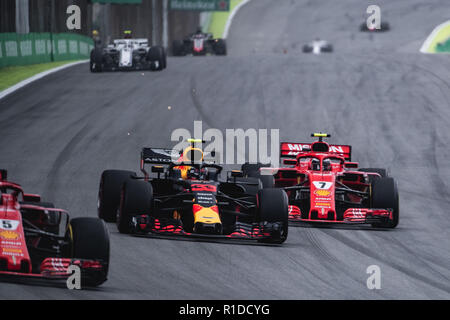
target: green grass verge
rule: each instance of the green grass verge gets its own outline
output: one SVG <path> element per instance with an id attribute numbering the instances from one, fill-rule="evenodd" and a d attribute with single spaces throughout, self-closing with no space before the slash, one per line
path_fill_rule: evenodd
<path id="1" fill-rule="evenodd" d="M 229 16 L 233 10 L 242 0 L 231 0 L 230 3 L 230 10 L 227 12 L 213 12 L 212 14 L 211 21 L 208 32 L 213 34 L 214 38 L 222 38 L 223 33 Z"/>
<path id="2" fill-rule="evenodd" d="M 21 66 L 12 66 L 8 67 L 0 68 L 0 91 L 4 90 L 20 82 L 41 72 L 73 62 L 78 60 L 71 60 L 69 61 L 62 61 L 47 63 L 29 65 Z"/>
<path id="3" fill-rule="evenodd" d="M 433 39 L 427 51 L 429 53 L 436 53 L 449 52 L 446 45 L 442 45 L 444 44 L 449 40 L 450 36 L 450 24 L 439 30 L 439 31 Z"/>

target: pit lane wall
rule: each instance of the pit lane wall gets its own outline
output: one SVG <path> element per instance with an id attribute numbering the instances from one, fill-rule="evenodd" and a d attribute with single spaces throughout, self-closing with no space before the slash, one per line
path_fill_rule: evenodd
<path id="1" fill-rule="evenodd" d="M 0 67 L 34 64 L 56 61 L 68 60 L 89 59 L 90 52 L 93 47 L 93 39 L 79 34 L 71 33 L 31 33 L 27 34 L 7 33 L 0 33 Z"/>

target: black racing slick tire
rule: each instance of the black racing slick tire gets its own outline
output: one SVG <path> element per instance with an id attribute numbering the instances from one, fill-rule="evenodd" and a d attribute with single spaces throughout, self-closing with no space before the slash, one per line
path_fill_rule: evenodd
<path id="1" fill-rule="evenodd" d="M 91 51 L 90 56 L 90 71 L 94 73 L 98 72 L 102 72 L 103 54 L 102 49 L 98 48 L 95 48 Z"/>
<path id="2" fill-rule="evenodd" d="M 260 222 L 275 223 L 279 223 L 279 231 L 270 238 L 261 240 L 260 242 L 281 244 L 287 239 L 288 233 L 288 198 L 286 193 L 281 189 L 271 188 L 273 189 L 265 189 L 258 191 L 257 198 L 257 220 Z"/>
<path id="3" fill-rule="evenodd" d="M 163 47 L 159 46 L 154 46 L 149 49 L 148 56 L 148 60 L 152 63 L 157 62 L 158 64 L 156 68 L 155 66 L 153 70 L 160 71 L 164 69 L 165 61 L 165 51 Z"/>
<path id="4" fill-rule="evenodd" d="M 399 197 L 397 185 L 394 179 L 390 177 L 382 177 L 384 178 L 375 179 L 372 183 L 372 193 L 371 197 L 372 203 L 371 208 L 388 209 L 393 209 L 393 219 L 385 222 L 375 223 L 372 224 L 373 227 L 390 228 L 394 228 L 398 225 L 399 221 Z"/>
<path id="5" fill-rule="evenodd" d="M 226 41 L 223 39 L 216 39 L 214 43 L 214 52 L 216 55 L 220 55 L 224 56 L 227 55 L 227 48 Z"/>
<path id="6" fill-rule="evenodd" d="M 101 176 L 98 195 L 98 217 L 108 222 L 115 222 L 120 201 L 120 195 L 123 183 L 127 180 L 132 176 L 136 176 L 136 173 L 131 171 L 117 170 L 105 170 Z"/>
<path id="7" fill-rule="evenodd" d="M 78 259 L 99 260 L 103 261 L 104 267 L 103 272 L 82 277 L 81 282 L 82 286 L 98 286 L 107 280 L 110 256 L 110 245 L 109 234 L 105 224 L 101 219 L 89 217 L 85 217 L 81 218 L 75 218 L 70 221 L 71 236 L 72 242 L 72 258 Z"/>
<path id="8" fill-rule="evenodd" d="M 132 232 L 132 228 L 131 224 L 133 216 L 141 214 L 148 214 L 151 212 L 153 193 L 152 185 L 148 182 L 144 181 L 129 179 L 123 184 L 120 201 L 118 217 L 117 218 L 117 226 L 120 233 L 128 234 Z"/>

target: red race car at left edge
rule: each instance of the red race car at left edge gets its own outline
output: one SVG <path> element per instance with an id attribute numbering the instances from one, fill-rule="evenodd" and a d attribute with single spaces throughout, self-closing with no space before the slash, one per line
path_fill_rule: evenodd
<path id="1" fill-rule="evenodd" d="M 0 170 L 0 277 L 24 277 L 42 279 L 66 279 L 72 274 L 68 272 L 69 266 L 79 266 L 81 273 L 81 286 L 98 286 L 107 280 L 109 260 L 109 234 L 103 221 L 97 218 L 79 218 L 69 219 L 68 213 L 64 210 L 55 208 L 53 204 L 48 202 L 42 202 L 39 195 L 24 193 L 21 186 L 7 180 L 7 170 Z"/>
<path id="2" fill-rule="evenodd" d="M 289 221 L 294 222 L 357 224 L 368 224 L 378 228 L 395 228 L 399 222 L 399 196 L 396 181 L 387 175 L 387 170 L 382 168 L 359 168 L 358 162 L 351 162 L 351 145 L 331 145 L 323 141 L 329 134 L 315 133 L 311 135 L 320 139 L 312 143 L 294 142 L 281 142 L 280 157 L 286 167 L 276 168 L 269 168 L 259 164 L 246 164 L 241 168 L 245 176 L 252 177 L 259 177 L 265 188 L 282 188 L 287 192 L 289 199 Z"/>

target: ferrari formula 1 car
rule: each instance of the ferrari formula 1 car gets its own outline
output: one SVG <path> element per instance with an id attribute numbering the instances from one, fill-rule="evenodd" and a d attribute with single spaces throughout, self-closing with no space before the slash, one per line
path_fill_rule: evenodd
<path id="1" fill-rule="evenodd" d="M 306 53 L 320 54 L 321 53 L 329 53 L 333 52 L 333 46 L 329 43 L 326 41 L 318 39 L 315 40 L 303 46 L 303 52 Z"/>
<path id="2" fill-rule="evenodd" d="M 330 145 L 322 140 L 329 134 L 318 133 L 311 135 L 320 139 L 313 143 L 281 143 L 280 156 L 287 167 L 277 169 L 265 167 L 260 164 L 246 164 L 242 169 L 245 176 L 264 177 L 264 188 L 278 187 L 282 188 L 287 192 L 289 199 L 289 221 L 298 221 L 324 223 L 370 224 L 375 227 L 395 228 L 399 221 L 399 196 L 395 180 L 387 175 L 386 169 L 376 168 L 358 168 L 358 162 L 351 162 L 351 146 L 345 145 Z"/>
<path id="3" fill-rule="evenodd" d="M 116 40 L 110 45 L 104 48 L 100 46 L 96 46 L 91 52 L 90 59 L 90 68 L 91 72 L 113 71 L 122 70 L 161 70 L 165 69 L 167 65 L 166 58 L 166 53 L 164 48 L 160 46 L 155 46 L 149 47 L 147 39 L 137 39 L 126 38 Z"/>
<path id="4" fill-rule="evenodd" d="M 104 171 L 101 177 L 99 190 L 98 213 L 99 217 L 109 222 L 116 222 L 119 232 L 140 235 L 173 235 L 203 238 L 236 239 L 251 239 L 267 243 L 281 243 L 286 240 L 288 232 L 288 200 L 285 192 L 280 189 L 272 189 L 262 190 L 261 182 L 256 178 L 243 178 L 240 171 L 230 172 L 226 181 L 220 182 L 219 177 L 223 167 L 215 164 L 209 164 L 203 161 L 197 162 L 191 159 L 203 159 L 203 154 L 200 148 L 189 147 L 182 152 L 170 149 L 144 148 L 141 154 L 141 170 L 145 176 L 137 177 L 135 173 L 130 171 L 108 170 Z M 152 164 L 152 171 L 156 176 L 152 178 L 144 168 L 145 164 Z"/>
<path id="5" fill-rule="evenodd" d="M 227 55 L 227 48 L 226 43 L 224 39 L 214 39 L 212 34 L 205 33 L 198 31 L 197 33 L 193 34 L 185 40 L 174 40 L 172 50 L 174 56 L 184 56 L 188 54 L 192 54 L 196 56 L 200 56 L 208 54 L 223 55 Z"/>
<path id="6" fill-rule="evenodd" d="M 65 279 L 69 277 L 68 268 L 73 265 L 81 269 L 81 286 L 97 286 L 103 283 L 107 278 L 109 261 L 109 236 L 104 222 L 97 218 L 75 218 L 70 220 L 67 212 L 61 209 L 56 209 L 52 203 L 42 201 L 38 195 L 24 193 L 20 185 L 7 181 L 7 170 L 0 170 L 0 277 L 22 277 L 48 279 Z"/>

